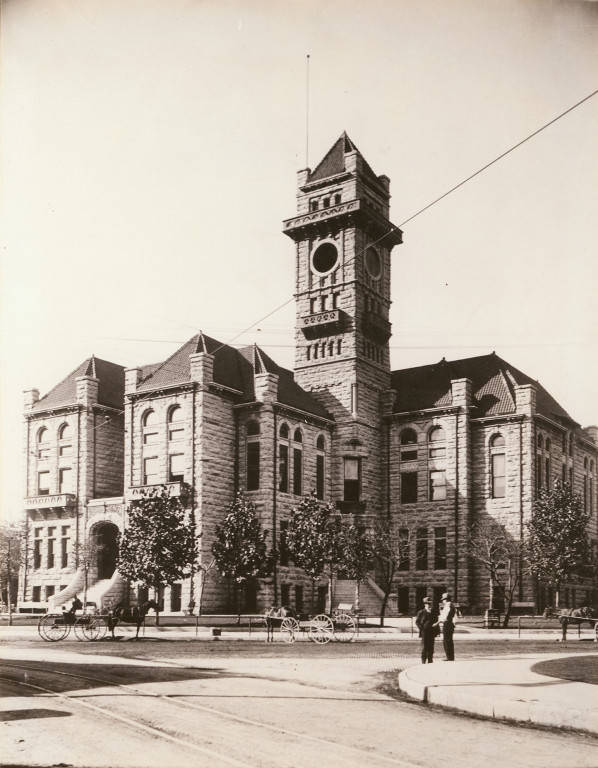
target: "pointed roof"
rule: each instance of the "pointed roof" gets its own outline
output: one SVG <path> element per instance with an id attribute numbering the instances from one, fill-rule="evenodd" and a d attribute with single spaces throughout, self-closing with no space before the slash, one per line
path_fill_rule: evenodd
<path id="1" fill-rule="evenodd" d="M 241 392 L 241 402 L 255 402 L 254 375 L 261 373 L 273 373 L 279 376 L 278 402 L 323 418 L 331 418 L 319 402 L 296 383 L 292 372 L 277 365 L 261 348 L 254 344 L 237 350 L 200 332 L 190 339 L 178 349 L 165 361 L 149 371 L 138 387 L 138 392 L 148 392 L 155 389 L 191 382 L 190 355 L 197 352 L 205 352 L 214 355 L 214 382 Z"/>
<path id="2" fill-rule="evenodd" d="M 450 406 L 452 402 L 450 381 L 454 379 L 467 378 L 472 381 L 474 403 L 476 407 L 475 417 L 505 415 L 515 412 L 515 385 L 532 384 L 537 390 L 536 408 L 538 413 L 550 418 L 570 425 L 576 423 L 564 409 L 543 386 L 495 354 L 491 354 L 452 361 L 447 361 L 443 358 L 439 363 L 394 371 L 391 375 L 391 387 L 397 391 L 394 412 L 402 412 L 439 407 Z"/>
<path id="3" fill-rule="evenodd" d="M 362 159 L 363 168 L 367 176 L 379 184 L 378 178 L 347 133 L 343 132 L 339 138 L 316 167 L 309 175 L 309 182 L 325 179 L 342 173 L 346 171 L 345 160 L 345 154 L 356 151 Z"/>
<path id="4" fill-rule="evenodd" d="M 93 355 L 84 361 L 46 394 L 33 406 L 32 413 L 65 406 L 77 404 L 77 395 L 76 378 L 83 376 L 90 376 L 99 380 L 98 399 L 98 404 L 118 408 L 123 408 L 124 388 L 124 367 L 96 357 Z"/>

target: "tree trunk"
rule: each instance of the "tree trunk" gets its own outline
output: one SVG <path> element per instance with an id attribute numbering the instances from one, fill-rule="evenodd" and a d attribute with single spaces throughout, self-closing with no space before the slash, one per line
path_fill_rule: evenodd
<path id="1" fill-rule="evenodd" d="M 11 581 L 11 574 L 9 569 L 8 573 L 7 586 L 7 592 L 8 614 L 8 626 L 12 626 L 12 604 Z"/>
<path id="2" fill-rule="evenodd" d="M 315 581 L 316 580 L 312 579 L 311 601 L 311 612 L 312 616 L 315 612 L 314 607 L 315 599 Z"/>
<path id="3" fill-rule="evenodd" d="M 491 572 L 489 579 L 489 606 L 488 606 L 490 610 L 494 609 L 494 577 Z"/>
<path id="4" fill-rule="evenodd" d="M 155 625 L 159 627 L 159 618 L 160 596 L 160 589 L 159 585 L 158 585 L 154 587 L 155 595 L 155 601 L 157 606 L 156 610 L 156 614 Z"/>
<path id="5" fill-rule="evenodd" d="M 241 620 L 241 589 L 239 585 L 236 585 L 235 588 L 236 598 L 237 620 L 237 625 L 240 626 Z"/>
<path id="6" fill-rule="evenodd" d="M 555 609 L 559 609 L 560 586 L 560 584 L 555 587 Z"/>
<path id="7" fill-rule="evenodd" d="M 354 610 L 356 613 L 359 612 L 360 604 L 360 580 L 356 579 L 355 592 L 355 597 Z"/>
<path id="8" fill-rule="evenodd" d="M 389 596 L 391 591 L 385 591 L 381 606 L 380 613 L 380 627 L 384 627 L 385 613 Z"/>

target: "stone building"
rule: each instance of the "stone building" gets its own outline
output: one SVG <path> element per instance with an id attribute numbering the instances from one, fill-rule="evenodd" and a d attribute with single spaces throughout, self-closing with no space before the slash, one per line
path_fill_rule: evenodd
<path id="1" fill-rule="evenodd" d="M 411 548 L 398 573 L 388 612 L 412 613 L 425 595 L 451 590 L 462 605 L 483 610 L 487 599 L 486 579 L 467 552 L 468 529 L 475 520 L 497 519 L 518 541 L 539 488 L 561 478 L 571 483 L 592 514 L 589 535 L 597 543 L 596 492 L 598 428 L 582 429 L 542 386 L 494 354 L 395 371 L 390 368 L 391 249 L 401 243 L 401 232 L 389 219 L 389 178 L 376 175 L 346 134 L 342 135 L 315 169 L 298 172 L 297 215 L 283 222 L 283 232 L 295 243 L 295 371 L 282 369 L 256 345 L 236 350 L 199 332 L 165 361 L 145 368 L 126 369 L 91 358 L 40 401 L 35 390 L 26 393 L 27 518 L 29 559 L 21 577 L 20 606 L 41 607 L 50 597 L 57 606 L 87 585 L 88 598 L 100 604 L 122 598 L 128 588 L 115 569 L 117 532 L 126 524 L 126 503 L 149 486 L 166 483 L 173 494 L 183 480 L 195 488 L 195 519 L 201 534 L 202 566 L 209 564 L 216 525 L 239 489 L 254 501 L 280 559 L 274 575 L 245 591 L 245 610 L 253 611 L 275 602 L 309 610 L 310 583 L 288 558 L 284 534 L 293 506 L 308 492 L 335 503 L 341 517 L 365 528 L 388 517 L 410 536 Z M 167 589 L 162 597 L 166 611 L 182 612 L 201 586 L 202 572 Z M 227 610 L 227 587 L 211 570 L 203 586 L 203 609 L 208 612 Z M 571 605 L 596 600 L 595 584 L 581 580 L 565 585 L 564 597 Z M 362 587 L 362 605 L 367 612 L 377 612 L 382 594 L 374 573 Z M 523 604 L 552 599 L 523 578 L 516 598 Z M 335 600 L 352 601 L 354 584 L 338 580 Z M 326 586 L 318 587 L 318 608 L 323 608 Z"/>

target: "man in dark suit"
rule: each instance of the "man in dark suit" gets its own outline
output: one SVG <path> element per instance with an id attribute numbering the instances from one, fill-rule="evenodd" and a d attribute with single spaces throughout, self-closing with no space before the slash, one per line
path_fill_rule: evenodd
<path id="1" fill-rule="evenodd" d="M 421 659 L 423 664 L 433 662 L 435 637 L 437 633 L 437 616 L 435 611 L 433 610 L 432 601 L 429 597 L 423 598 L 423 608 L 417 613 L 416 622 L 421 640 Z"/>

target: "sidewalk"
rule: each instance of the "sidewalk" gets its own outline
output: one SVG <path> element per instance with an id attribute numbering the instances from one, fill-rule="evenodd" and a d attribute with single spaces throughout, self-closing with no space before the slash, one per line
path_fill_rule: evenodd
<path id="1" fill-rule="evenodd" d="M 529 722 L 548 726 L 581 729 L 598 735 L 598 689 L 595 685 L 547 676 L 532 670 L 535 664 L 556 659 L 563 660 L 563 655 L 544 654 L 538 655 L 487 658 L 467 661 L 443 662 L 409 667 L 399 674 L 399 687 L 404 693 L 419 700 L 491 718 Z M 597 655 L 593 644 L 587 656 Z"/>

